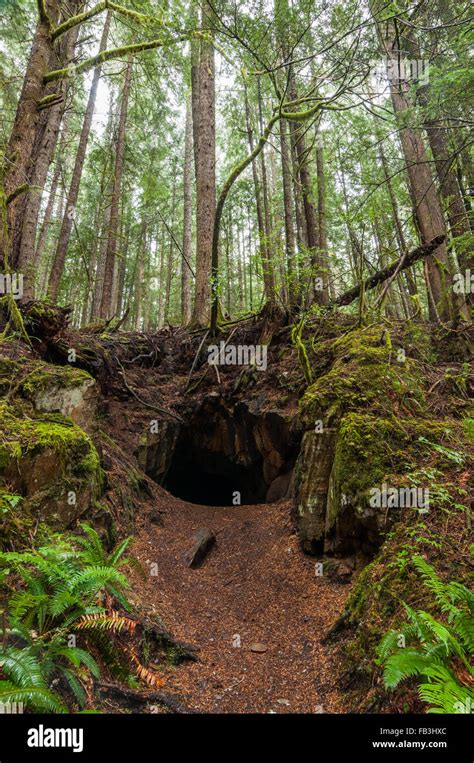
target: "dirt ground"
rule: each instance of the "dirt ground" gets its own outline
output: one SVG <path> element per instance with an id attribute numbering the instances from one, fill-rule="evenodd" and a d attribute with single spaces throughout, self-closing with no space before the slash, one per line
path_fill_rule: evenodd
<path id="1" fill-rule="evenodd" d="M 198 648 L 198 661 L 166 668 L 163 691 L 179 695 L 190 710 L 209 713 L 283 713 L 348 712 L 334 683 L 338 670 L 332 646 L 319 643 L 322 637 L 342 612 L 350 588 L 316 574 L 315 560 L 302 554 L 290 520 L 290 505 L 284 502 L 221 508 L 188 504 L 160 490 L 156 498 L 158 511 L 163 511 L 163 526 L 156 526 L 145 520 L 132 550 L 149 574 L 146 581 L 135 576 L 133 589 L 142 603 L 154 608 L 175 637 Z M 183 557 L 192 545 L 195 532 L 202 527 L 210 528 L 217 534 L 217 543 L 200 568 L 190 569 Z"/>

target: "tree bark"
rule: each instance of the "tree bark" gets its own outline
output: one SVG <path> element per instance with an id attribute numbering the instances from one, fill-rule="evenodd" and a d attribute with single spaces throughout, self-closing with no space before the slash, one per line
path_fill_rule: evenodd
<path id="1" fill-rule="evenodd" d="M 298 282 L 297 264 L 295 260 L 295 235 L 293 213 L 292 180 L 291 173 L 291 164 L 290 149 L 288 141 L 287 124 L 286 120 L 280 120 L 280 139 L 281 157 L 284 213 L 285 235 L 285 250 L 286 256 L 289 303 L 290 310 L 294 309 L 298 302 L 298 295 L 299 291 Z"/>
<path id="2" fill-rule="evenodd" d="M 66 210 L 62 223 L 52 267 L 49 284 L 48 295 L 52 301 L 56 300 L 64 265 L 73 224 L 74 214 L 76 209 L 83 169 L 95 107 L 97 93 L 101 72 L 101 66 L 94 69 L 90 91 L 80 137 L 73 171 L 67 199 Z M 111 11 L 109 10 L 106 17 L 100 43 L 99 52 L 105 51 L 111 20 Z"/>
<path id="3" fill-rule="evenodd" d="M 52 179 L 45 211 L 39 234 L 34 257 L 35 268 L 37 268 L 42 259 L 42 257 L 46 243 L 55 203 L 57 191 L 62 170 L 62 157 L 64 151 L 60 150 L 60 155 L 57 159 Z"/>
<path id="4" fill-rule="evenodd" d="M 38 125 L 41 113 L 38 106 L 45 93 L 46 88 L 44 77 L 48 71 L 53 52 L 53 46 L 50 34 L 50 23 L 56 23 L 59 15 L 59 0 L 46 0 L 47 17 L 40 17 L 35 33 L 14 121 L 5 156 L 4 188 L 7 196 L 26 183 L 31 185 L 34 166 L 32 160 L 32 152 L 35 145 Z M 16 198 L 8 207 L 9 244 L 0 240 L 0 265 L 4 268 L 8 265 L 14 269 L 18 268 L 19 246 L 19 231 L 22 221 L 21 214 L 25 207 L 25 193 Z M 12 249 L 16 241 L 17 246 L 15 256 L 12 251 L 5 251 L 5 245 Z"/>
<path id="5" fill-rule="evenodd" d="M 274 297 L 273 282 L 271 275 L 270 258 L 269 254 L 262 195 L 262 191 L 256 161 L 252 161 L 252 172 L 254 188 L 260 253 L 262 263 L 265 299 L 270 302 Z M 249 147 L 251 154 L 254 150 L 254 143 L 250 115 L 250 108 L 247 91 L 245 89 L 245 109 L 246 123 Z"/>
<path id="6" fill-rule="evenodd" d="M 181 313 L 183 325 L 187 325 L 191 319 L 191 279 L 192 231 L 193 193 L 192 184 L 193 162 L 193 126 L 191 101 L 188 96 L 186 106 L 185 146 L 183 180 L 183 236 L 181 266 Z"/>
<path id="7" fill-rule="evenodd" d="M 267 301 L 274 301 L 275 297 L 275 276 L 273 258 L 273 235 L 270 208 L 269 200 L 266 158 L 265 151 L 266 147 L 265 145 L 260 153 L 260 163 L 262 187 L 262 193 L 264 217 L 264 223 L 266 247 L 266 259 L 264 264 L 267 271 L 268 294 L 266 292 Z M 258 99 L 258 117 L 260 133 L 262 135 L 264 128 L 260 82 L 259 79 L 257 83 Z"/>
<path id="8" fill-rule="evenodd" d="M 53 98 L 53 103 L 41 112 L 37 125 L 34 145 L 32 151 L 31 190 L 24 196 L 21 214 L 13 231 L 12 256 L 18 263 L 18 267 L 25 275 L 24 299 L 33 298 L 35 287 L 35 272 L 34 263 L 36 234 L 42 197 L 49 169 L 55 153 L 62 119 L 65 112 L 67 95 L 69 90 L 69 81 L 65 79 L 57 83 L 49 83 L 45 88 L 44 97 Z M 73 60 L 79 28 L 75 27 L 61 38 L 51 55 L 50 66 L 67 66 Z M 71 9 L 73 14 L 77 11 L 79 0 L 72 0 Z"/>
<path id="9" fill-rule="evenodd" d="M 318 212 L 318 231 L 319 235 L 320 261 L 321 265 L 325 268 L 326 272 L 325 278 L 327 282 L 327 297 L 330 293 L 334 298 L 334 285 L 329 272 L 329 260 L 327 244 L 326 196 L 326 189 L 324 159 L 324 150 L 321 135 L 318 131 L 316 134 L 316 160 L 317 182 Z"/>
<path id="10" fill-rule="evenodd" d="M 445 236 L 439 248 L 425 262 L 425 275 L 427 284 L 430 319 L 446 321 L 454 317 L 452 295 L 450 288 L 452 281 L 449 269 L 446 241 L 446 228 L 443 214 L 431 172 L 421 132 L 408 126 L 407 117 L 413 105 L 410 100 L 408 83 L 394 75 L 390 77 L 390 89 L 393 107 L 400 125 L 400 138 L 404 155 L 415 211 L 415 215 L 423 244 L 437 237 Z M 403 55 L 394 21 L 387 20 L 378 24 L 378 32 L 382 49 L 395 72 Z M 377 0 L 372 0 L 372 11 L 376 15 Z"/>
<path id="11" fill-rule="evenodd" d="M 198 91 L 197 155 L 196 174 L 196 260 L 195 301 L 191 323 L 195 326 L 205 326 L 209 323 L 211 303 L 211 269 L 214 222 L 216 209 L 215 148 L 215 67 L 213 45 L 202 39 L 199 64 Z M 202 28 L 209 30 L 212 16 L 212 3 L 204 0 L 202 7 Z"/>
<path id="12" fill-rule="evenodd" d="M 119 214 L 125 149 L 126 127 L 132 68 L 132 57 L 129 57 L 126 67 L 124 81 L 117 138 L 114 179 L 110 212 L 110 223 L 105 262 L 103 288 L 100 309 L 100 317 L 106 319 L 111 318 L 114 266 L 117 253 L 119 222 Z"/>

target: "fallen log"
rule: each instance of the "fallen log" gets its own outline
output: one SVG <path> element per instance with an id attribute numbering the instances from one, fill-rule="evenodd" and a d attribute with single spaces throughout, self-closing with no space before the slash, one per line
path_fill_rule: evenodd
<path id="1" fill-rule="evenodd" d="M 193 546 L 189 552 L 185 556 L 185 560 L 188 566 L 192 568 L 199 567 L 203 562 L 205 558 L 215 544 L 216 540 L 215 534 L 211 530 L 204 528 L 198 531 L 195 536 L 195 541 Z"/>
<path id="2" fill-rule="evenodd" d="M 399 258 L 386 267 L 378 271 L 364 281 L 363 288 L 364 292 L 374 288 L 388 279 L 396 273 L 401 272 L 414 264 L 418 261 L 432 254 L 444 241 L 446 237 L 444 234 L 435 238 L 427 244 L 421 246 L 406 254 L 402 263 Z M 337 306 L 344 306 L 352 303 L 360 294 L 362 290 L 362 285 L 358 284 L 342 294 L 327 305 L 328 309 Z"/>
<path id="3" fill-rule="evenodd" d="M 176 714 L 192 714 L 194 711 L 183 704 L 180 699 L 175 695 L 154 692 L 148 693 L 136 691 L 115 683 L 103 682 L 97 682 L 96 687 L 101 695 L 110 695 L 114 696 L 119 700 L 125 700 L 129 705 L 139 706 L 154 703 L 162 706 L 168 710 Z"/>

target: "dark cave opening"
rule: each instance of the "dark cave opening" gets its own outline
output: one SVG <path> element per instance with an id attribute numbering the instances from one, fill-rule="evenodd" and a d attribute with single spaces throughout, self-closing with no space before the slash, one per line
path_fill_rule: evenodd
<path id="1" fill-rule="evenodd" d="M 178 440 L 163 486 L 174 496 L 191 503 L 214 506 L 226 506 L 251 504 L 265 502 L 267 486 L 263 478 L 261 458 L 248 467 L 235 463 L 223 453 L 211 451 L 198 445 L 187 431 Z"/>

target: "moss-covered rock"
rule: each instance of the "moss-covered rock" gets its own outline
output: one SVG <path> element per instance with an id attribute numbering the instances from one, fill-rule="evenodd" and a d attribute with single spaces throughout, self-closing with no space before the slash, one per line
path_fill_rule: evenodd
<path id="1" fill-rule="evenodd" d="M 354 329 L 335 339 L 320 341 L 314 348 L 315 354 L 322 353 L 329 359 L 318 379 L 308 387 L 300 402 L 301 418 L 307 428 L 296 470 L 296 504 L 300 537 L 305 550 L 340 555 L 361 551 L 370 556 L 376 552 L 386 533 L 400 514 L 400 502 L 384 500 L 380 506 L 371 503 L 372 491 L 399 491 L 401 498 L 412 497 L 415 490 L 427 490 L 432 477 L 421 469 L 428 458 L 432 469 L 439 469 L 440 463 L 459 457 L 449 452 L 460 438 L 461 422 L 453 419 L 440 421 L 429 415 L 425 382 L 419 361 L 406 355 L 405 347 L 409 342 L 393 338 L 384 325 L 373 325 L 366 328 Z"/>
<path id="2" fill-rule="evenodd" d="M 417 468 L 426 461 L 431 443 L 442 450 L 431 453 L 435 461 L 441 460 L 446 446 L 451 442 L 457 428 L 455 422 L 426 420 L 418 418 L 382 418 L 371 413 L 351 412 L 342 419 L 338 434 L 328 492 L 325 526 L 325 553 L 347 554 L 360 550 L 371 556 L 379 547 L 385 534 L 404 508 L 411 508 L 415 513 L 429 511 L 430 478 Z"/>
<path id="3" fill-rule="evenodd" d="M 25 397 L 32 401 L 36 411 L 59 413 L 71 418 L 79 426 L 90 434 L 94 434 L 97 429 L 97 418 L 98 392 L 95 380 L 85 371 L 69 366 L 56 366 L 40 363 L 36 363 L 32 370 L 27 372 L 19 387 L 19 392 Z"/>
<path id="4" fill-rule="evenodd" d="M 333 341 L 324 351 L 330 352 L 333 359 L 332 366 L 307 389 L 300 402 L 301 415 L 305 423 L 311 426 L 314 420 L 321 419 L 327 423 L 349 411 L 370 408 L 373 412 L 390 413 L 396 407 L 403 409 L 408 413 L 419 413 L 425 408 L 425 400 L 417 364 L 411 359 L 405 356 L 402 362 L 397 360 L 398 351 L 385 327 L 378 325 L 363 329 L 356 329 Z"/>
<path id="5" fill-rule="evenodd" d="M 90 437 L 69 419 L 58 414 L 49 414 L 47 418 L 37 418 L 28 413 L 22 412 L 19 406 L 14 407 L 5 401 L 0 401 L 0 415 L 2 422 L 2 432 L 0 438 L 0 480 L 2 485 L 25 498 L 24 509 L 40 519 L 47 519 L 64 527 L 85 512 L 101 492 L 102 476 L 98 454 Z"/>
<path id="6" fill-rule="evenodd" d="M 98 391 L 96 382 L 88 373 L 70 365 L 58 366 L 27 358 L 16 360 L 0 355 L 0 394 L 25 398 L 31 401 L 38 412 L 59 413 L 70 418 L 79 426 L 90 434 L 95 434 L 97 430 Z"/>

